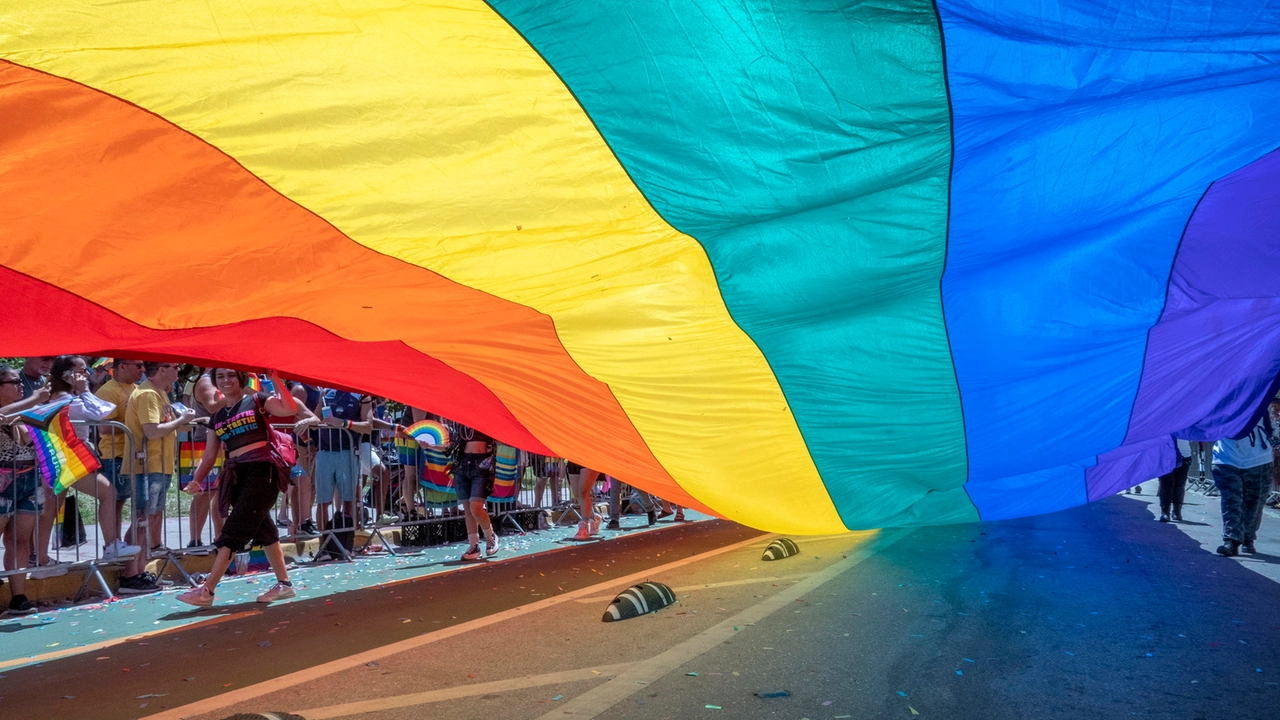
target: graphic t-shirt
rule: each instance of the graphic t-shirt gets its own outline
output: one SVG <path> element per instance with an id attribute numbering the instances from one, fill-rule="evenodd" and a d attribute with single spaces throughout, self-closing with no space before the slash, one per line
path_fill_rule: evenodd
<path id="1" fill-rule="evenodd" d="M 103 419 L 107 420 L 123 422 L 125 417 L 129 400 L 138 386 L 132 383 L 126 384 L 119 382 L 113 378 L 105 383 L 95 394 L 100 398 L 115 405 L 115 410 Z M 113 432 L 108 428 L 102 428 L 99 432 L 100 437 L 99 448 L 103 457 L 110 458 L 124 458 L 126 450 L 126 440 L 123 432 Z"/>
<path id="2" fill-rule="evenodd" d="M 354 422 L 362 421 L 362 395 L 331 389 L 325 392 L 323 396 L 324 405 L 329 409 L 333 417 Z M 352 434 L 346 430 L 322 426 L 318 431 L 318 450 L 323 451 L 346 451 L 351 449 Z M 358 435 L 356 442 L 369 442 L 369 435 Z"/>
<path id="3" fill-rule="evenodd" d="M 269 395 L 264 392 L 254 395 L 246 395 L 234 406 L 221 408 L 212 418 L 212 428 L 224 446 L 224 452 L 229 455 L 239 449 L 257 443 L 270 441 L 270 429 L 264 416 L 258 412 L 258 407 L 265 403 Z"/>
<path id="4" fill-rule="evenodd" d="M 135 442 L 140 446 L 134 452 L 140 457 L 145 446 L 146 457 L 145 469 L 140 462 L 126 464 L 132 473 L 163 474 L 172 474 L 176 468 L 177 435 L 176 430 L 161 438 L 150 440 L 145 439 L 144 425 L 167 423 L 175 418 L 166 392 L 148 380 L 139 384 L 129 398 L 124 420 L 125 424 L 133 434 Z"/>

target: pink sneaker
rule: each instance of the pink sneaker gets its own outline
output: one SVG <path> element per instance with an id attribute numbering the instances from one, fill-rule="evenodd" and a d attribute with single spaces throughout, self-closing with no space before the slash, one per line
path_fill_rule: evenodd
<path id="1" fill-rule="evenodd" d="M 578 524 L 578 529 L 576 534 L 570 539 L 582 541 L 590 539 L 589 525 L 587 521 L 580 521 Z"/>
<path id="2" fill-rule="evenodd" d="M 211 607 L 214 601 L 214 595 L 208 591 L 205 586 L 201 585 L 177 594 L 176 599 L 184 603 L 195 606 L 204 608 Z"/>
<path id="3" fill-rule="evenodd" d="M 262 594 L 258 596 L 257 602 L 262 603 L 270 603 L 277 600 L 282 600 L 296 597 L 295 589 L 290 585 L 285 585 L 281 583 L 276 583 L 275 585 Z"/>
<path id="4" fill-rule="evenodd" d="M 598 514 L 593 514 L 589 522 L 589 534 L 592 536 L 598 535 L 602 519 L 602 517 Z"/>

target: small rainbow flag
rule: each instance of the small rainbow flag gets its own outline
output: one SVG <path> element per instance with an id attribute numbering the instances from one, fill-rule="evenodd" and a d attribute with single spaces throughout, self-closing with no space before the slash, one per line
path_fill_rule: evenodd
<path id="1" fill-rule="evenodd" d="M 247 373 L 247 380 L 245 389 L 253 393 L 261 392 L 262 387 L 257 375 L 253 373 Z"/>
<path id="2" fill-rule="evenodd" d="M 448 428 L 441 423 L 433 420 L 422 420 L 406 428 L 405 433 L 419 442 L 439 446 L 450 444 L 450 434 Z"/>
<path id="3" fill-rule="evenodd" d="M 99 470 L 100 463 L 88 445 L 76 435 L 68 411 L 70 399 L 53 403 L 35 407 L 20 414 L 24 422 L 31 430 L 40 473 L 49 487 L 59 494 L 78 481 Z"/>

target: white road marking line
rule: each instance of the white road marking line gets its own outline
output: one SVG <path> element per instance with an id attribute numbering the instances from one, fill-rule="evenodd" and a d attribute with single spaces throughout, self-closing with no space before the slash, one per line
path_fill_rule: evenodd
<path id="1" fill-rule="evenodd" d="M 758 536 L 752 538 L 635 573 L 510 609 L 319 665 L 142 718 L 142 720 L 180 720 L 219 710 L 258 697 L 406 651 L 540 610 L 601 592 L 609 588 L 647 580 L 653 575 L 758 543 L 762 539 Z"/>
<path id="2" fill-rule="evenodd" d="M 567 717 L 578 719 L 594 718 L 628 697 L 700 655 L 716 647 L 737 634 L 733 627 L 757 622 L 814 590 L 913 532 L 914 528 L 885 532 L 873 545 L 854 552 L 844 559 L 800 582 L 788 587 L 730 618 L 648 660 L 631 664 L 630 669 L 618 675 L 613 681 L 596 687 L 543 715 L 538 720 L 560 720 Z"/>
<path id="3" fill-rule="evenodd" d="M 609 680 L 627 668 L 630 664 L 622 663 L 591 668 L 583 668 L 462 686 L 323 707 L 292 711 L 291 712 L 311 720 L 327 720 L 366 713 L 413 706 L 535 687 L 587 680 Z"/>

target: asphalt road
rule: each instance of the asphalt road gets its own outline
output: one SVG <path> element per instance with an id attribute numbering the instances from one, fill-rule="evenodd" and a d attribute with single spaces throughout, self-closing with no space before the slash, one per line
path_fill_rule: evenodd
<path id="1" fill-rule="evenodd" d="M 1123 496 L 1055 515 L 982 525 L 921 529 L 807 595 L 803 613 L 774 613 L 739 643 L 717 647 L 646 688 L 644 703 L 620 703 L 600 717 L 617 719 L 753 717 L 766 718 L 1034 718 L 1038 720 L 1096 718 L 1280 718 L 1280 585 L 1234 560 L 1219 557 L 1179 529 L 1155 522 L 1144 501 Z M 1280 551 L 1280 522 L 1271 517 L 1262 551 Z M 790 697 L 763 700 L 752 693 L 790 691 Z M 1216 503 L 1200 497 L 1200 513 L 1216 513 Z M 1259 558 L 1273 568 L 1280 557 Z M 684 672 L 700 672 L 695 684 Z"/>
<path id="2" fill-rule="evenodd" d="M 32 698 L 25 712 L 0 717 L 221 718 L 240 710 L 298 711 L 309 720 L 349 717 L 377 720 L 409 718 L 811 718 L 1274 718 L 1280 699 L 1280 586 L 1274 580 L 1280 557 L 1280 517 L 1267 518 L 1258 558 L 1228 559 L 1214 556 L 1216 501 L 1195 495 L 1182 528 L 1154 522 L 1148 496 L 1120 497 L 1053 515 L 1013 521 L 800 540 L 802 555 L 770 564 L 759 560 L 768 538 L 725 522 L 700 523 L 398 585 L 354 592 L 326 601 L 283 604 L 264 613 L 113 649 L 107 661 L 84 656 L 8 673 Z M 618 590 L 639 579 L 655 579 L 677 588 L 678 605 L 622 623 L 600 623 L 603 608 Z"/>

